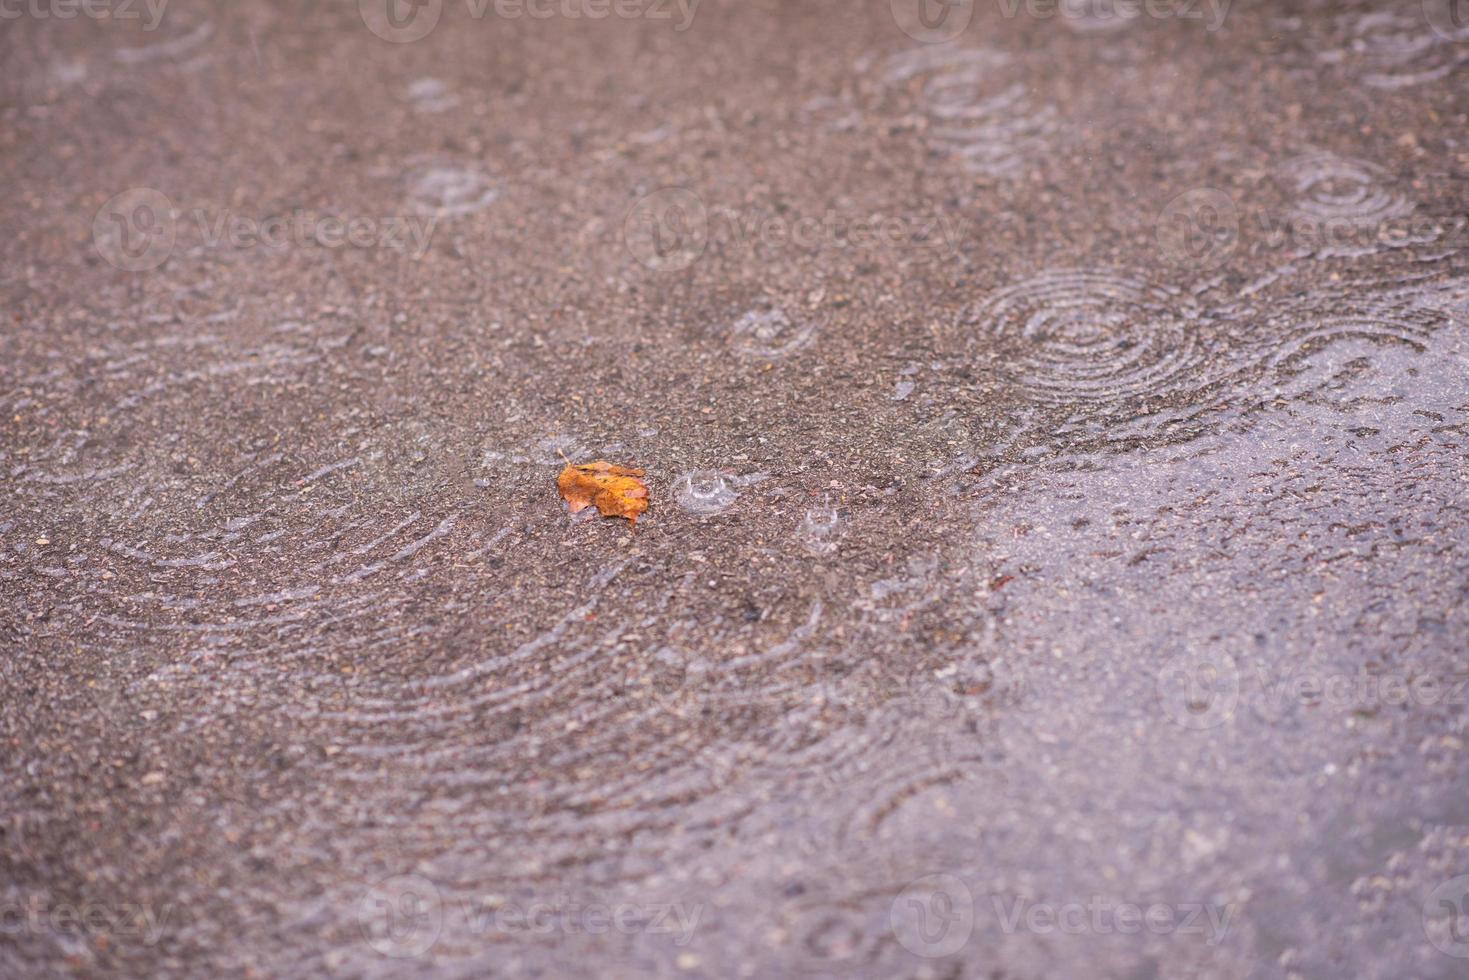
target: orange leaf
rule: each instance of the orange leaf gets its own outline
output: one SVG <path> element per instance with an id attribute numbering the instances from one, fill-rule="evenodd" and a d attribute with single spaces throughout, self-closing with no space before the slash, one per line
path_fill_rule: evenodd
<path id="1" fill-rule="evenodd" d="M 589 506 L 595 506 L 603 516 L 626 517 L 635 528 L 637 518 L 649 508 L 648 489 L 640 478 L 645 470 L 626 468 L 600 460 L 589 464 L 568 465 L 561 471 L 556 484 L 572 513 L 577 513 Z"/>

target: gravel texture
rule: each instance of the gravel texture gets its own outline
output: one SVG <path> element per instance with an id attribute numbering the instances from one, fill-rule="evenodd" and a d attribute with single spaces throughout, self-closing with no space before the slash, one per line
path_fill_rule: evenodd
<path id="1" fill-rule="evenodd" d="M 1455 978 L 1469 972 L 1469 507 L 1469 35 L 1445 3 L 980 3 L 598 0 L 404 4 L 271 1 L 79 9 L 30 0 L 0 21 L 0 316 L 0 976 L 607 976 Z M 653 506 L 638 522 L 566 512 L 555 489 L 564 458 L 645 468 Z"/>

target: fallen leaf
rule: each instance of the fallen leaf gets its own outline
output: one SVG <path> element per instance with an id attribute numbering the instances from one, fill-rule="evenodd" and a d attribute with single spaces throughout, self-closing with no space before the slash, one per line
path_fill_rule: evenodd
<path id="1" fill-rule="evenodd" d="M 600 460 L 589 464 L 567 465 L 560 473 L 557 484 L 572 513 L 577 513 L 589 506 L 595 506 L 603 516 L 626 517 L 635 528 L 637 518 L 649 508 L 648 489 L 641 479 L 645 471 L 641 469 L 626 468 Z"/>

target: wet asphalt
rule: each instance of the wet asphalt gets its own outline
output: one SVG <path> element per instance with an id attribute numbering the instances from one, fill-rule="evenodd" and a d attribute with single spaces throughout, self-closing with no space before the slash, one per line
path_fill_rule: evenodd
<path id="1" fill-rule="evenodd" d="M 1454 3 L 630 1 L 26 3 L 0 7 L 0 722 L 0 976 L 1046 977 L 1453 978 L 1469 974 L 1469 504 L 1469 26 Z M 599 459 L 646 470 L 652 507 L 637 523 L 566 511 L 555 488 L 562 465 Z"/>

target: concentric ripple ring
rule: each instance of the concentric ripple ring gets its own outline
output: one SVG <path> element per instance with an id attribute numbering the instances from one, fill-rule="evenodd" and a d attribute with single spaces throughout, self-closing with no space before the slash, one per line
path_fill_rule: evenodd
<path id="1" fill-rule="evenodd" d="M 1107 403 L 1142 396 L 1160 396 L 1197 387 L 1202 357 L 1193 308 L 1182 296 L 1144 281 L 1104 271 L 1052 270 L 1005 288 L 962 310 L 952 334 L 957 353 L 983 353 L 994 359 L 998 373 L 1040 401 L 1054 404 Z"/>

